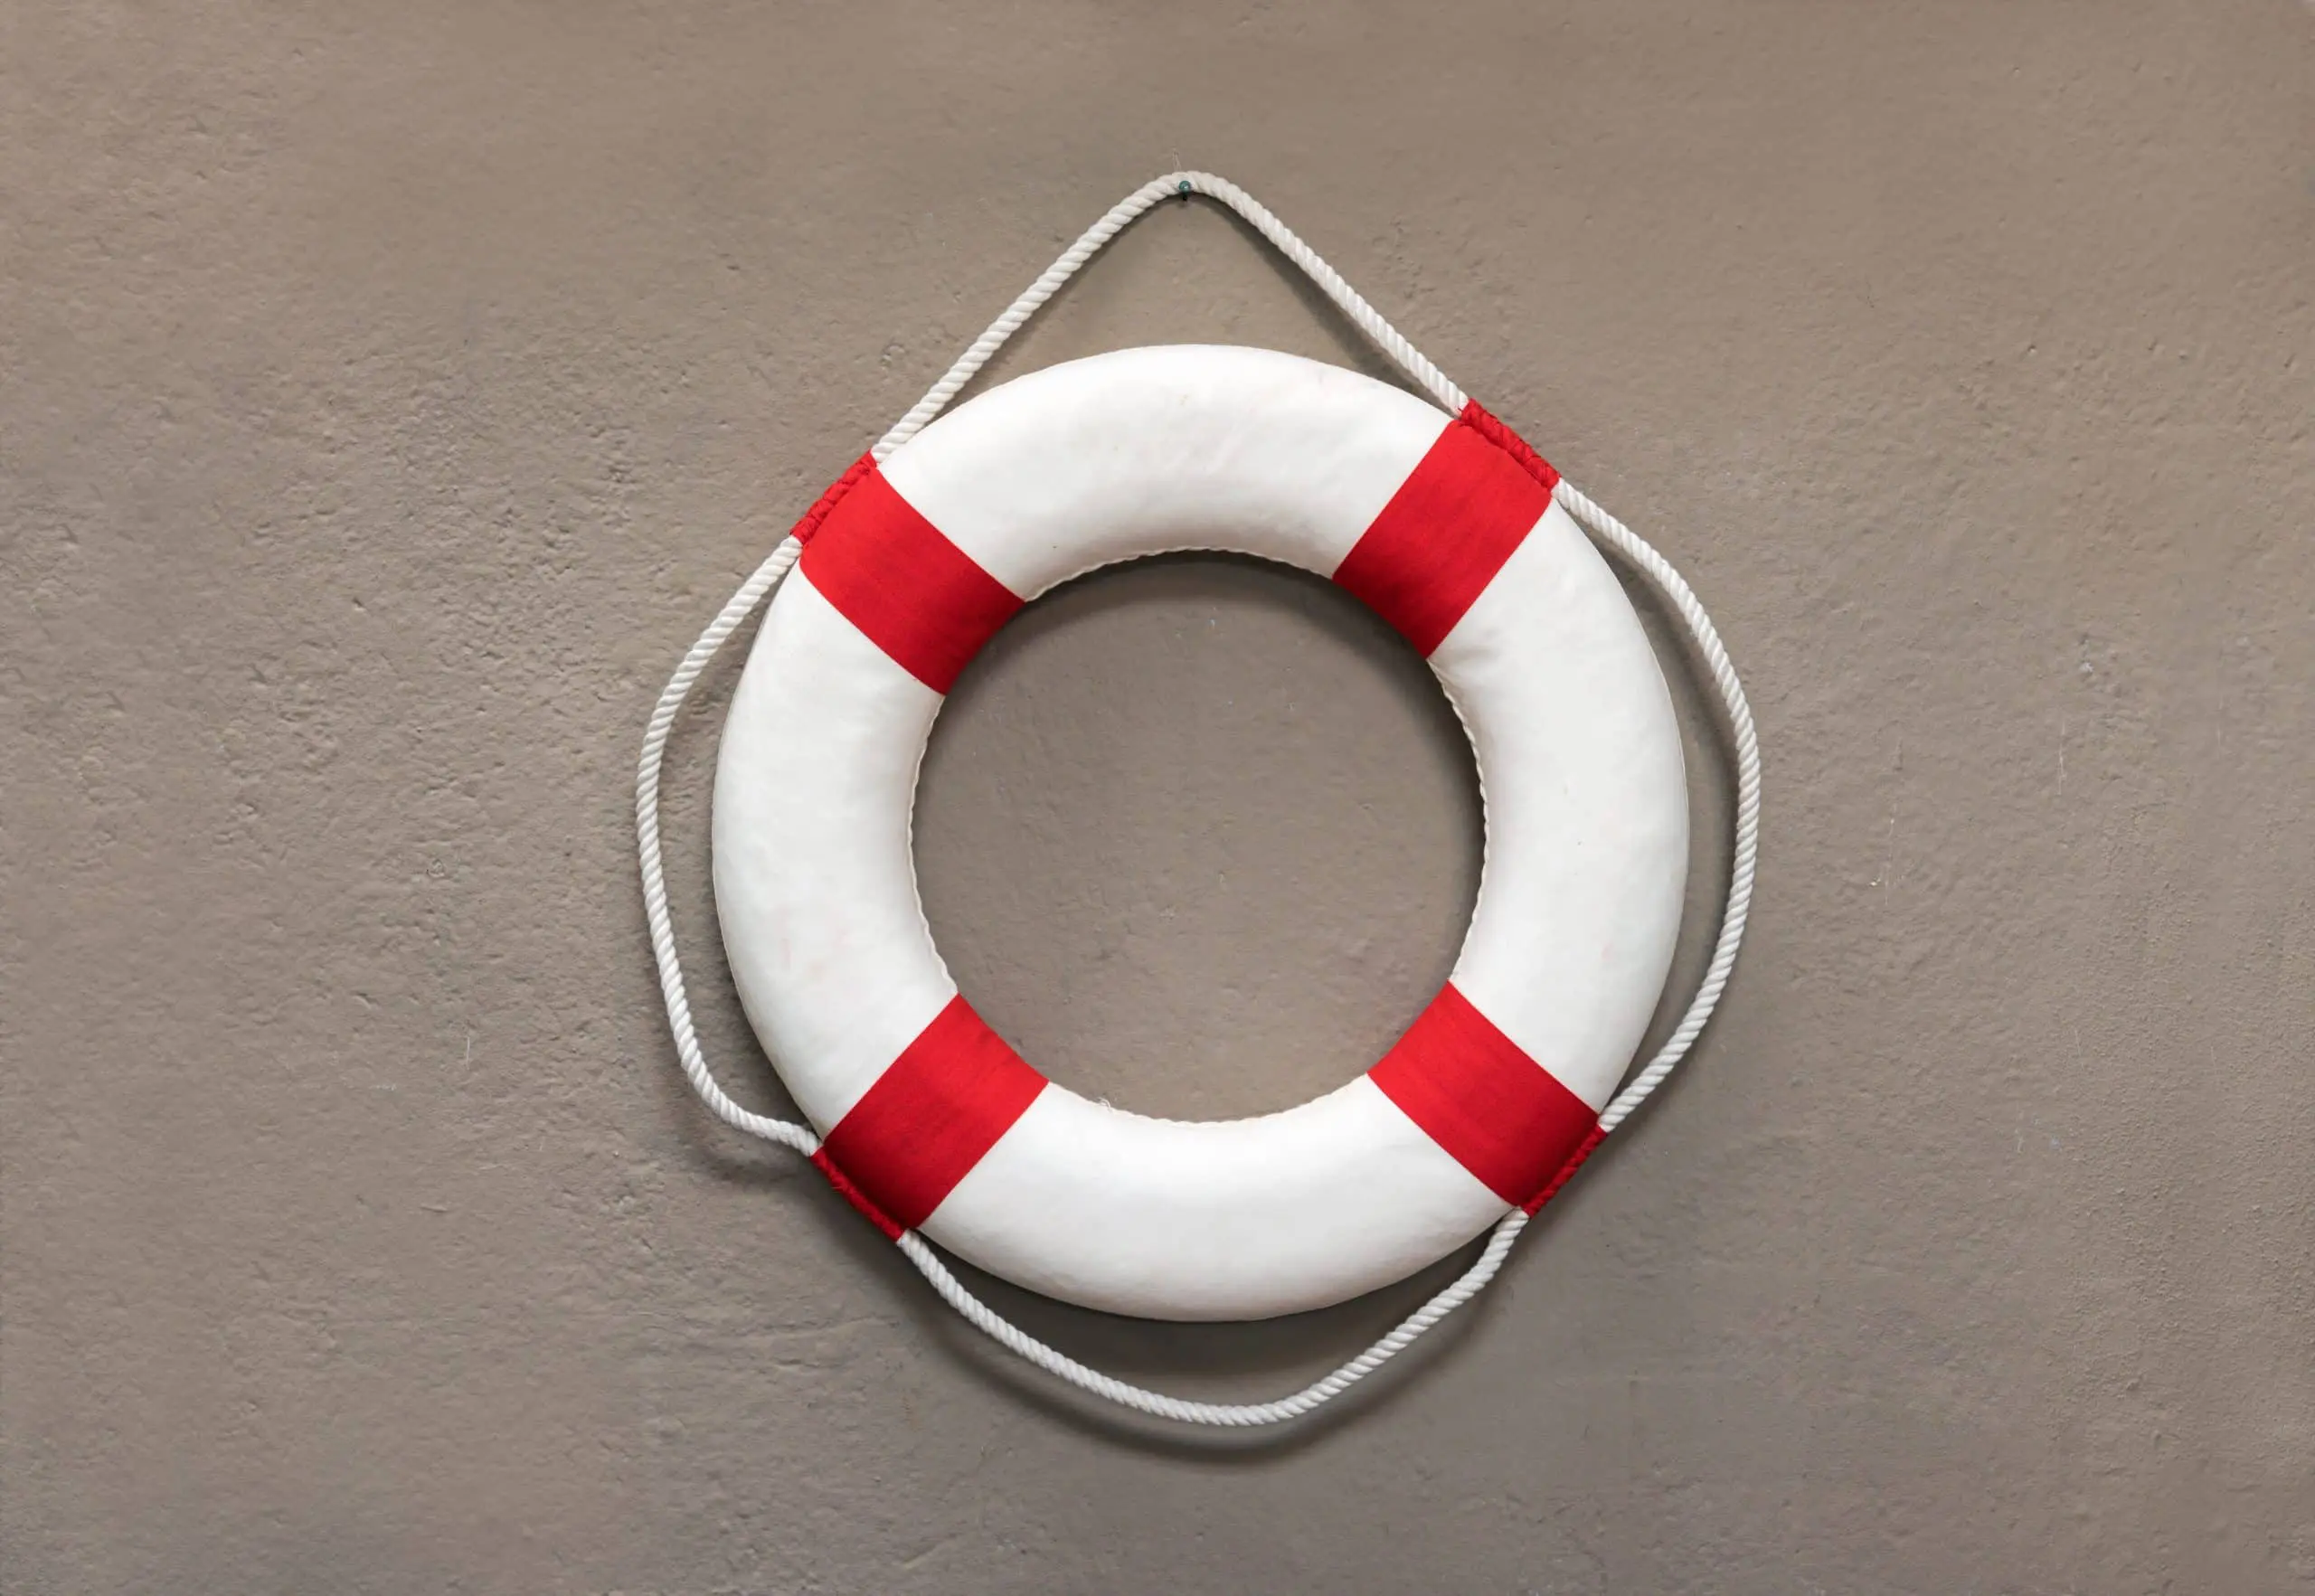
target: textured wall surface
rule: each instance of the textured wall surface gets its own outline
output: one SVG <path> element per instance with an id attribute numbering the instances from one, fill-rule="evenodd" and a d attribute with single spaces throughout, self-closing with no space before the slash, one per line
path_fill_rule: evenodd
<path id="1" fill-rule="evenodd" d="M 1407 1591 L 2315 1591 L 2315 14 L 2295 4 L 990 5 L 26 4 L 0 16 L 0 1584 L 11 1592 Z M 980 1344 L 808 1170 L 711 1129 L 677 1079 L 643 938 L 628 813 L 633 750 L 663 673 L 784 526 L 1079 226 L 1173 165 L 1220 170 L 1274 204 L 1450 372 L 1686 566 L 1748 675 L 1770 761 L 1762 895 L 1734 991 L 1689 1072 L 1575 1182 L 1483 1304 L 1324 1422 L 1265 1440 L 1186 1437 L 1093 1411 Z M 1243 563 L 1182 560 L 1110 575 L 1039 605 L 978 665 L 939 726 L 919 817 L 926 902 L 968 994 L 1035 1062 L 1128 1107 L 1203 1117 L 1280 1107 L 1363 1069 L 1441 979 L 1476 881 L 1470 770 L 1420 662 L 1324 585 Z M 1368 363 L 1338 323 L 1203 203 L 1150 215 L 1006 358 L 1006 372 L 1137 341 L 1233 340 Z M 1404 1309 L 1425 1283 L 1266 1327 L 1151 1327 L 993 1293 L 1036 1329 L 1102 1365 L 1190 1393 L 1270 1393 L 1330 1365 Z M 753 1100 L 780 1101 L 715 963 L 704 811 L 728 664 L 674 747 L 675 876 L 712 1053 Z M 1695 704 L 1696 941 L 1723 868 L 1726 786 Z"/>

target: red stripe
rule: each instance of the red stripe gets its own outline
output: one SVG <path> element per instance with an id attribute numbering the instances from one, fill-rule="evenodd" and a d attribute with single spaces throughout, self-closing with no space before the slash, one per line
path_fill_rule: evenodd
<path id="1" fill-rule="evenodd" d="M 1469 401 L 1460 418 L 1508 454 L 1549 493 L 1561 480 L 1560 474 L 1516 432 L 1475 401 Z"/>
<path id="2" fill-rule="evenodd" d="M 834 1189 L 890 1239 L 897 1242 L 906 1229 L 885 1214 L 830 1157 L 824 1146 L 811 1156 L 810 1162 L 822 1172 Z"/>
<path id="3" fill-rule="evenodd" d="M 1022 1115 L 1047 1083 L 959 995 L 943 1008 L 824 1139 L 825 1154 L 868 1197 L 872 1220 L 883 1214 L 903 1230 L 918 1227 Z"/>
<path id="4" fill-rule="evenodd" d="M 1525 1204 L 1564 1167 L 1596 1125 L 1596 1113 L 1507 1038 L 1450 982 L 1370 1073 L 1370 1079 L 1422 1129 L 1508 1204 Z"/>
<path id="5" fill-rule="evenodd" d="M 1583 1163 L 1604 1139 L 1608 1133 L 1604 1127 L 1595 1124 L 1557 1172 L 1541 1190 L 1523 1204 L 1525 1211 L 1532 1216 L 1556 1195 Z"/>
<path id="6" fill-rule="evenodd" d="M 1440 645 L 1549 506 L 1551 487 L 1527 459 L 1555 481 L 1557 476 L 1523 444 L 1516 454 L 1501 439 L 1517 438 L 1474 403 L 1446 429 L 1335 571 L 1333 580 L 1369 604 L 1426 656 Z"/>
<path id="7" fill-rule="evenodd" d="M 801 557 L 801 568 L 812 585 L 886 654 L 936 692 L 946 694 L 969 661 L 1023 603 L 900 496 L 878 470 L 869 470 L 827 505 Z"/>
<path id="8" fill-rule="evenodd" d="M 800 543 L 809 544 L 818 528 L 836 506 L 864 477 L 876 469 L 876 461 L 871 452 L 860 457 L 821 496 L 791 530 L 790 534 Z"/>

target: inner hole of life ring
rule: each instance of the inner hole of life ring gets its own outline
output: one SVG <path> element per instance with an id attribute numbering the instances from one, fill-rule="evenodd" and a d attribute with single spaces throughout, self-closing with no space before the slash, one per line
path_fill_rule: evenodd
<path id="1" fill-rule="evenodd" d="M 1064 583 L 1020 611 L 959 678 L 936 720 L 918 782 L 912 836 L 921 896 L 937 945 L 968 1000 L 1035 1069 L 1077 1092 L 1143 1114 L 1191 1121 L 1236 1119 L 1290 1108 L 1353 1080 L 1381 1057 L 1448 978 L 1471 914 L 1479 875 L 1482 812 L 1469 739 L 1428 665 L 1368 608 L 1328 581 L 1279 564 L 1236 555 L 1182 554 L 1133 562 Z"/>

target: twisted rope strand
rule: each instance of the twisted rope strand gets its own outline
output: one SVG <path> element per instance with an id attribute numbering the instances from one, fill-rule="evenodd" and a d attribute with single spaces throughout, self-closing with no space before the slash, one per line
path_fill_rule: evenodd
<path id="1" fill-rule="evenodd" d="M 1602 1130 L 1612 1132 L 1663 1082 L 1701 1034 L 1727 985 L 1743 937 L 1757 866 L 1761 775 L 1758 739 L 1749 704 L 1715 627 L 1688 584 L 1654 547 L 1563 478 L 1554 489 L 1554 497 L 1594 539 L 1610 546 L 1638 569 L 1673 606 L 1699 652 L 1720 699 L 1734 755 L 1737 783 L 1730 882 L 1714 952 L 1687 1010 L 1649 1062 L 1611 1100 L 1599 1120 Z"/>
<path id="2" fill-rule="evenodd" d="M 1693 590 L 1657 550 L 1563 479 L 1554 496 L 1593 538 L 1616 551 L 1670 601 L 1702 657 L 1721 701 L 1735 760 L 1737 792 L 1731 882 L 1712 959 L 1684 1017 L 1651 1060 L 1612 1100 L 1598 1121 L 1602 1134 L 1614 1130 L 1666 1080 L 1700 1034 L 1724 989 L 1743 940 L 1756 867 L 1760 783 L 1758 739 L 1745 696 L 1717 632 Z M 1118 1380 L 1067 1356 L 1010 1323 L 968 1289 L 917 1232 L 902 1232 L 897 1244 L 940 1296 L 973 1326 L 1022 1359 L 1098 1397 L 1147 1414 L 1184 1423 L 1239 1428 L 1276 1424 L 1309 1414 L 1366 1377 L 1483 1289 L 1496 1277 L 1531 1215 L 1515 1208 L 1494 1226 L 1479 1257 L 1463 1273 L 1366 1350 L 1296 1393 L 1261 1403 L 1216 1403 L 1173 1397 Z M 1467 397 L 1277 217 L 1235 184 L 1206 173 L 1180 172 L 1154 180 L 1131 193 L 1087 230 L 966 349 L 945 374 L 869 451 L 880 463 L 932 420 L 1041 306 L 1130 222 L 1167 197 L 1203 193 L 1229 206 L 1299 269 L 1393 362 L 1451 414 L 1461 411 Z M 658 697 L 643 741 L 637 782 L 637 831 L 647 926 L 669 1022 L 685 1078 L 713 1114 L 733 1129 L 812 1157 L 821 1140 L 808 1126 L 754 1113 L 735 1101 L 716 1080 L 696 1037 L 667 902 L 658 808 L 666 745 L 676 720 L 710 660 L 796 564 L 802 544 L 791 534 L 745 581 L 689 649 Z"/>
<path id="3" fill-rule="evenodd" d="M 661 693 L 647 728 L 638 769 L 636 802 L 638 849 L 648 930 L 668 1018 L 684 1072 L 696 1093 L 716 1117 L 742 1132 L 787 1146 L 808 1157 L 818 1150 L 819 1139 L 807 1126 L 773 1119 L 744 1109 L 725 1092 L 706 1062 L 695 1033 L 671 921 L 664 875 L 658 804 L 665 747 L 675 722 L 702 672 L 728 638 L 795 564 L 802 547 L 793 536 L 785 539 L 746 581 L 693 645 Z"/>

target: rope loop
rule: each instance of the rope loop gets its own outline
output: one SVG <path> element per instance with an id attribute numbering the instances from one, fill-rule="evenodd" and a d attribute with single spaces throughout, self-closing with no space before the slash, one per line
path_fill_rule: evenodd
<path id="1" fill-rule="evenodd" d="M 1075 1361 L 1013 1325 L 967 1289 L 919 1233 L 902 1230 L 852 1192 L 845 1194 L 892 1238 L 940 1297 L 979 1330 L 1024 1360 L 1095 1396 L 1150 1416 L 1188 1424 L 1232 1428 L 1270 1426 L 1306 1416 L 1366 1377 L 1483 1289 L 1495 1278 L 1529 1220 L 1604 1137 L 1619 1128 L 1670 1075 L 1705 1028 L 1730 977 L 1744 933 L 1756 870 L 1761 780 L 1757 736 L 1746 697 L 1716 629 L 1687 583 L 1657 549 L 1562 478 L 1553 495 L 1587 533 L 1640 572 L 1677 612 L 1719 697 L 1737 779 L 1731 876 L 1713 955 L 1683 1017 L 1649 1062 L 1610 1101 L 1592 1138 L 1527 1208 L 1513 1208 L 1492 1228 L 1479 1256 L 1464 1273 L 1364 1352 L 1299 1392 L 1268 1402 L 1228 1403 L 1189 1401 L 1127 1384 Z M 643 740 L 637 782 L 638 846 L 648 931 L 671 1031 L 685 1076 L 712 1114 L 735 1129 L 792 1149 L 828 1172 L 834 1169 L 811 1128 L 745 1110 L 724 1091 L 707 1062 L 696 1035 L 667 902 L 658 811 L 664 754 L 674 722 L 710 660 L 789 572 L 833 496 L 931 421 L 1040 307 L 1129 223 L 1166 197 L 1204 194 L 1230 207 L 1309 279 L 1407 377 L 1452 415 L 1462 412 L 1468 398 L 1299 238 L 1243 189 L 1214 175 L 1187 170 L 1154 179 L 1124 198 L 1088 229 L 996 319 L 741 585 L 684 656 L 658 697 Z"/>

